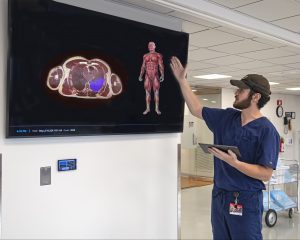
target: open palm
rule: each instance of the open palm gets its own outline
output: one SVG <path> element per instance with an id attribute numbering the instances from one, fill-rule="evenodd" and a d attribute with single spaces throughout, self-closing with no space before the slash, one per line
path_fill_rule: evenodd
<path id="1" fill-rule="evenodd" d="M 170 65 L 173 73 L 175 77 L 179 82 L 184 80 L 186 77 L 187 73 L 187 69 L 186 67 L 184 68 L 181 63 L 179 59 L 177 57 L 173 56 L 171 59 L 171 61 Z"/>

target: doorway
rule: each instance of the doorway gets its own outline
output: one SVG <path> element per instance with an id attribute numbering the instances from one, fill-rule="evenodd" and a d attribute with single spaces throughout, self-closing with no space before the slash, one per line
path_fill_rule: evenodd
<path id="1" fill-rule="evenodd" d="M 208 128 L 203 120 L 196 117 L 191 114 L 186 104 L 185 106 L 184 128 L 181 140 L 181 188 L 195 187 L 200 186 L 204 186 L 212 183 L 213 173 L 213 159 L 212 155 L 204 153 L 201 148 L 198 147 L 198 143 L 213 143 L 213 134 Z M 201 88 L 199 87 L 194 89 L 194 92 L 203 106 L 215 108 L 221 108 L 221 89 L 217 88 Z"/>

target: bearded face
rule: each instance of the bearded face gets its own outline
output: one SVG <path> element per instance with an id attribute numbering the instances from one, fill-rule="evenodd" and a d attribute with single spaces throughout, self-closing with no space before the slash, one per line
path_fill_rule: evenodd
<path id="1" fill-rule="evenodd" d="M 249 89 L 248 91 L 245 89 L 239 89 L 236 91 L 235 98 L 235 102 L 233 103 L 233 107 L 240 110 L 247 109 L 251 104 L 253 93 L 252 95 Z M 245 99 L 241 100 L 239 100 L 243 98 L 243 95 L 246 95 L 247 93 L 247 97 Z"/>

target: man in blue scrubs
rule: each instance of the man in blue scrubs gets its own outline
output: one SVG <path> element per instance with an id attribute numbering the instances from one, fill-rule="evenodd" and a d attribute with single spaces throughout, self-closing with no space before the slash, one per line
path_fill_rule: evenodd
<path id="1" fill-rule="evenodd" d="M 186 74 L 187 70 L 176 57 L 171 57 L 171 68 L 175 76 L 179 83 L 182 93 L 191 113 L 195 116 L 204 120 L 209 128 L 214 134 L 214 143 L 220 145 L 226 145 L 237 146 L 241 153 L 241 157 L 237 157 L 235 153 L 230 150 L 226 153 L 215 148 L 210 148 L 210 152 L 214 155 L 214 185 L 212 193 L 211 219 L 214 239 L 262 239 L 263 190 L 265 186 L 263 182 L 269 180 L 273 171 L 276 167 L 279 151 L 280 138 L 278 133 L 273 125 L 267 118 L 263 116 L 260 110 L 270 99 L 271 90 L 268 80 L 261 75 L 254 74 L 250 74 L 239 80 L 231 80 L 230 83 L 238 88 L 235 92 L 235 100 L 233 104 L 234 108 L 220 109 L 203 107 L 196 96 L 192 91 L 186 79 Z"/>

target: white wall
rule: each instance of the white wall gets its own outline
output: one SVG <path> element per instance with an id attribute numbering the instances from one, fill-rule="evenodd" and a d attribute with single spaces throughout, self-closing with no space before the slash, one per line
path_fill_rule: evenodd
<path id="1" fill-rule="evenodd" d="M 5 91 L 6 69 L 7 33 L 7 0 L 0 0 L 1 13 L 0 34 L 0 151 L 3 155 L 2 160 L 2 229 L 1 238 L 6 239 L 38 239 L 66 238 L 71 239 L 113 238 L 124 239 L 177 239 L 177 145 L 180 141 L 180 134 L 136 135 L 81 137 L 45 138 L 35 139 L 5 139 Z M 104 1 L 73 1 L 69 3 L 84 4 L 86 8 L 103 9 L 125 17 L 130 15 L 131 18 L 173 29 L 181 30 L 179 22 L 168 20 L 150 13 L 145 13 L 118 6 Z M 57 159 L 76 158 L 78 162 L 78 170 L 62 173 L 56 171 Z M 39 187 L 40 181 L 39 177 L 40 167 L 52 166 L 52 185 Z"/>
<path id="2" fill-rule="evenodd" d="M 277 94 L 272 94 L 271 99 L 262 109 L 263 115 L 267 117 L 273 123 L 280 135 L 285 138 L 293 137 L 295 143 L 291 146 L 285 145 L 285 152 L 279 155 L 283 158 L 289 160 L 299 160 L 299 146 L 297 136 L 297 134 L 300 130 L 300 96 L 295 95 Z M 283 117 L 279 119 L 276 115 L 277 100 L 280 99 L 283 101 L 283 105 L 284 111 L 289 112 L 296 112 L 296 119 L 292 121 L 292 131 L 289 131 L 288 134 L 284 134 Z M 232 107 L 234 100 L 234 89 L 222 89 L 222 108 Z"/>

